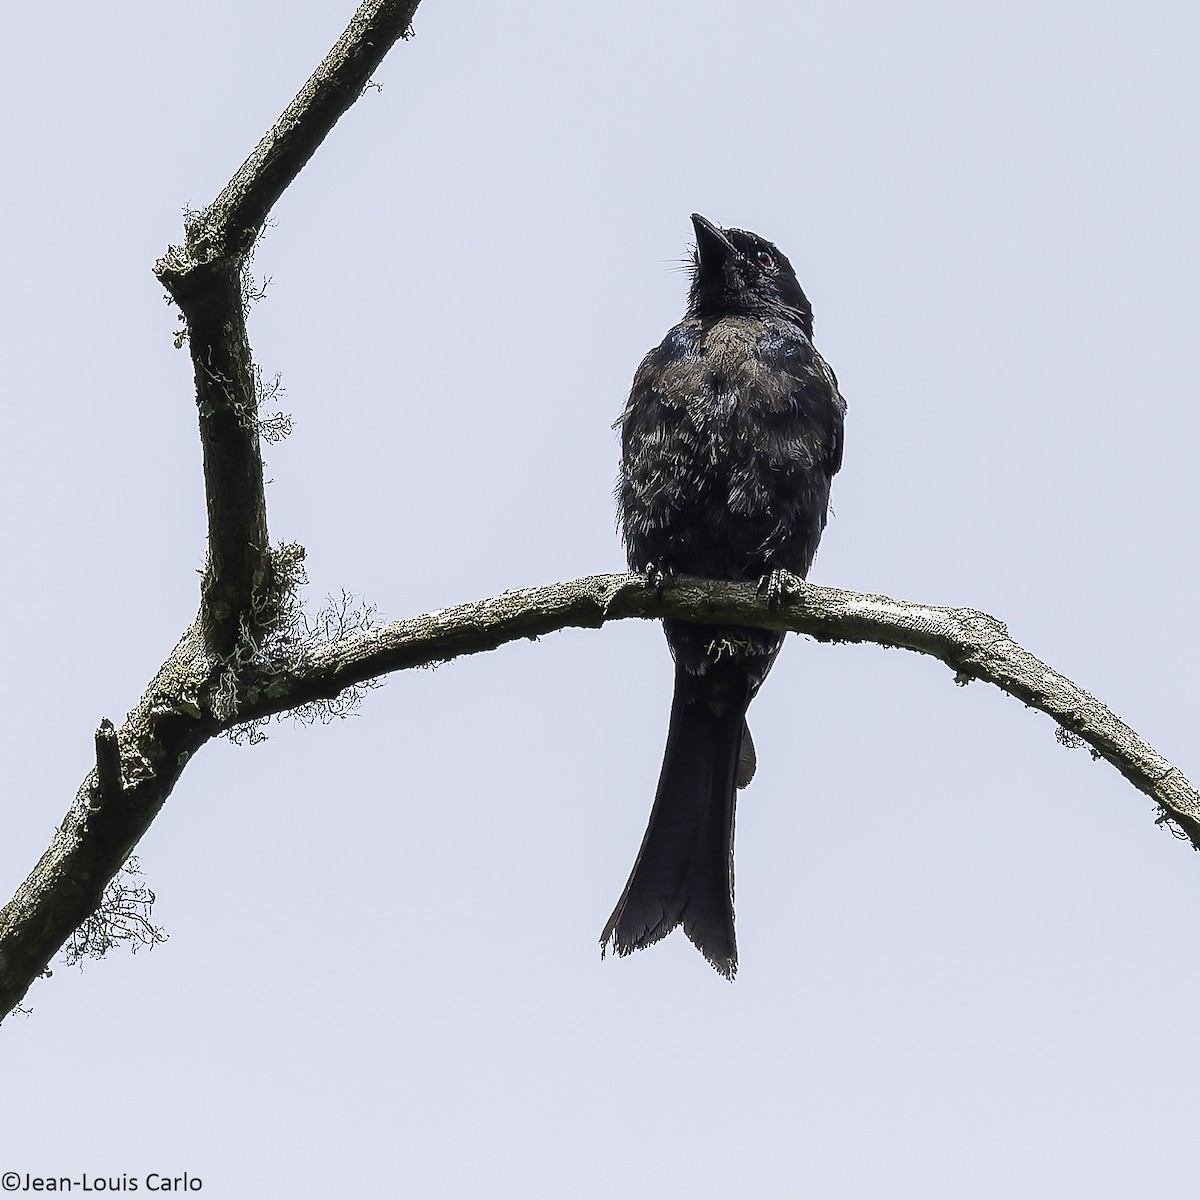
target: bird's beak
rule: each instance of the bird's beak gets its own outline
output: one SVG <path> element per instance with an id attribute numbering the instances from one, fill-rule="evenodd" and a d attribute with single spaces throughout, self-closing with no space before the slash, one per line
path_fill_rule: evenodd
<path id="1" fill-rule="evenodd" d="M 691 219 L 695 230 L 698 256 L 701 267 L 714 268 L 719 263 L 736 255 L 736 251 L 721 229 L 699 214 L 693 212 Z"/>

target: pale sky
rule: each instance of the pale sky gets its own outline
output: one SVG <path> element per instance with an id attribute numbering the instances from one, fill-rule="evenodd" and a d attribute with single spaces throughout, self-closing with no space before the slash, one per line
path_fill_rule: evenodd
<path id="1" fill-rule="evenodd" d="M 914 654 L 791 640 L 751 712 L 761 766 L 739 805 L 736 852 L 739 977 L 727 985 L 679 934 L 632 959 L 600 961 L 597 937 L 629 873 L 654 793 L 670 705 L 671 659 L 656 626 L 626 621 L 393 677 L 349 720 L 327 729 L 277 725 L 263 747 L 211 744 L 195 758 L 139 851 L 168 944 L 54 972 L 0 1030 L 0 1174 L 200 1177 L 204 1196 L 657 1197 L 809 1195 L 827 1200 L 1191 1199 L 1200 1053 L 1188 1021 L 1200 1005 L 1200 858 L 1154 825 L 1154 808 L 1109 766 L 1058 746 L 1050 720 Z M 278 205 L 255 269 L 274 280 L 249 329 L 264 373 L 281 372 L 295 433 L 267 451 L 271 534 L 308 547 L 312 605 L 345 587 L 397 618 L 518 587 L 623 568 L 612 509 L 617 417 L 639 359 L 683 312 L 691 211 L 769 236 L 791 259 L 816 311 L 816 339 L 849 400 L 845 460 L 813 581 L 994 613 L 1020 642 L 1100 697 L 1196 780 L 1196 330 L 1199 314 L 1196 5 L 703 2 L 576 4 L 424 0 L 415 29 Z M 3 440 L 7 782 L 0 888 L 7 899 L 41 853 L 90 765 L 96 723 L 124 716 L 195 611 L 206 524 L 189 362 L 150 267 L 181 230 L 182 207 L 208 204 L 340 33 L 354 5 L 219 0 L 204 7 L 67 2 L 9 12 L 0 78 L 6 282 L 0 326 L 10 434 Z"/>

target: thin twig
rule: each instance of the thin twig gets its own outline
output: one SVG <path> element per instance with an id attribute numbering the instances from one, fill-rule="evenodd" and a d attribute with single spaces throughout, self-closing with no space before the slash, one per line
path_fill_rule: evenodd
<path id="1" fill-rule="evenodd" d="M 122 783 L 119 743 L 113 723 L 106 718 L 101 721 L 95 736 L 96 756 L 97 802 L 107 802 L 115 799 L 120 795 Z"/>

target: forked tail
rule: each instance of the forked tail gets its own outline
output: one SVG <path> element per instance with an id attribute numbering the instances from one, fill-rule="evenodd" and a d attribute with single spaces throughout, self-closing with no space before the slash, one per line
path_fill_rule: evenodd
<path id="1" fill-rule="evenodd" d="M 704 675 L 691 674 L 677 664 L 670 724 L 657 793 L 644 838 L 626 887 L 601 937 L 602 950 L 610 945 L 618 956 L 657 942 L 678 925 L 717 971 L 732 979 L 737 967 L 733 904 L 733 848 L 735 805 L 746 712 L 752 692 L 752 672 L 737 660 L 709 663 Z"/>

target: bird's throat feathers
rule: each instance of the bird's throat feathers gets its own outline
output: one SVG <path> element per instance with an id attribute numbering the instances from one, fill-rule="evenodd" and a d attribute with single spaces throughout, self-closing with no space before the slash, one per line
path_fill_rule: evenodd
<path id="1" fill-rule="evenodd" d="M 813 330 L 812 309 L 788 259 L 774 244 L 750 232 L 731 228 L 721 230 L 705 222 L 697 225 L 697 244 L 692 256 L 692 274 L 687 314 L 703 321 L 725 316 L 738 315 L 761 318 L 776 317 L 795 323 L 810 340 Z"/>

